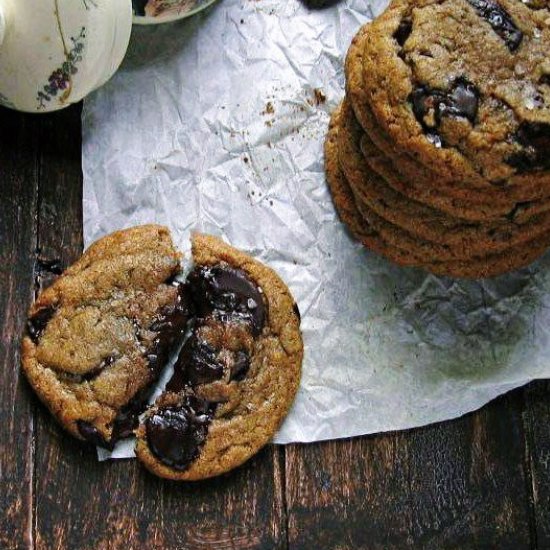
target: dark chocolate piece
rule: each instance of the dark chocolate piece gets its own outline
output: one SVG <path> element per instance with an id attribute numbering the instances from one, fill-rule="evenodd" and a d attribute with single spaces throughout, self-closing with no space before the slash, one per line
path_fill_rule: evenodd
<path id="1" fill-rule="evenodd" d="M 550 125 L 528 122 L 523 122 L 514 136 L 514 140 L 522 146 L 523 150 L 513 154 L 507 159 L 507 163 L 516 168 L 519 173 L 540 170 L 550 169 Z"/>
<path id="2" fill-rule="evenodd" d="M 45 330 L 47 325 L 55 313 L 55 307 L 48 307 L 39 311 L 32 317 L 27 321 L 27 332 L 32 341 L 37 345 L 40 338 Z"/>
<path id="3" fill-rule="evenodd" d="M 512 52 L 516 51 L 519 47 L 523 38 L 523 33 L 516 25 L 508 12 L 496 2 L 492 0 L 467 0 L 474 8 L 480 16 L 488 22 L 494 31 L 505 43 L 508 49 Z"/>
<path id="4" fill-rule="evenodd" d="M 173 347 L 183 336 L 186 330 L 190 315 L 191 308 L 187 285 L 180 283 L 178 285 L 178 297 L 175 305 L 167 307 L 162 311 L 159 318 L 150 325 L 149 330 L 156 332 L 158 333 L 146 355 L 151 370 L 155 379 L 159 376 L 162 369 L 166 364 L 172 351 Z"/>
<path id="5" fill-rule="evenodd" d="M 167 387 L 168 391 L 179 391 L 184 388 L 181 385 L 184 379 L 185 385 L 189 384 L 194 385 L 204 384 L 216 381 L 223 377 L 223 367 L 218 358 L 219 354 L 219 350 L 217 350 L 207 342 L 193 334 L 187 341 L 181 351 L 175 366 L 175 370 L 180 375 L 173 378 L 174 382 L 170 381 Z"/>
<path id="6" fill-rule="evenodd" d="M 47 272 L 51 273 L 55 275 L 61 275 L 63 272 L 63 267 L 62 263 L 60 259 L 49 259 L 38 257 L 37 262 L 37 267 L 39 271 L 43 272 Z"/>
<path id="7" fill-rule="evenodd" d="M 149 399 L 154 389 L 152 384 L 139 391 L 128 404 L 119 411 L 113 424 L 111 439 L 113 443 L 121 439 L 131 436 L 139 424 L 139 415 L 143 413 L 147 407 Z"/>
<path id="8" fill-rule="evenodd" d="M 174 285 L 178 289 L 176 303 L 164 308 L 157 319 L 150 325 L 149 330 L 159 333 L 159 337 L 166 341 L 172 341 L 185 333 L 188 321 L 191 315 L 191 301 L 188 292 L 187 284 L 182 283 L 178 283 Z"/>
<path id="9" fill-rule="evenodd" d="M 195 306 L 197 315 L 202 318 L 212 315 L 224 322 L 239 320 L 250 323 L 253 334 L 258 335 L 264 326 L 266 318 L 266 306 L 261 292 L 242 270 L 235 269 L 227 265 L 219 265 L 211 267 L 197 267 L 189 274 L 188 281 Z"/>
<path id="10" fill-rule="evenodd" d="M 467 118 L 473 125 L 477 117 L 479 98 L 479 94 L 475 86 L 463 78 L 457 78 L 448 92 L 436 89 L 431 90 L 423 86 L 416 88 L 411 95 L 411 100 L 414 113 L 417 119 L 424 127 L 429 127 L 424 118 L 433 110 L 436 126 L 440 125 L 442 117 L 449 116 Z"/>
<path id="11" fill-rule="evenodd" d="M 213 416 L 214 407 L 205 401 L 193 396 L 186 396 L 180 406 L 172 406 L 159 409 L 146 419 L 146 434 L 148 445 L 152 452 L 163 464 L 180 471 L 184 471 L 198 457 L 200 450 L 206 439 L 208 428 Z"/>
<path id="12" fill-rule="evenodd" d="M 79 431 L 82 437 L 87 441 L 93 444 L 107 449 L 112 451 L 114 447 L 114 443 L 107 441 L 97 429 L 89 422 L 82 420 L 77 420 L 77 426 Z"/>
<path id="13" fill-rule="evenodd" d="M 400 23 L 397 29 L 393 35 L 399 45 L 399 46 L 403 47 L 405 43 L 410 35 L 412 31 L 412 21 L 408 19 L 403 19 Z"/>
<path id="14" fill-rule="evenodd" d="M 440 116 L 447 116 L 466 117 L 473 125 L 477 116 L 479 100 L 479 92 L 475 86 L 462 77 L 456 80 L 450 93 L 450 99 L 440 105 Z"/>
<path id="15" fill-rule="evenodd" d="M 324 9 L 338 4 L 342 0 L 301 0 L 304 5 L 309 9 L 315 10 Z"/>
<path id="16" fill-rule="evenodd" d="M 235 359 L 233 364 L 231 368 L 231 380 L 240 381 L 244 380 L 247 374 L 250 367 L 250 355 L 246 351 L 242 350 L 235 353 Z"/>
<path id="17" fill-rule="evenodd" d="M 299 321 L 301 322 L 301 315 L 298 304 L 295 302 L 293 306 L 293 310 L 296 315 L 297 316 Z"/>

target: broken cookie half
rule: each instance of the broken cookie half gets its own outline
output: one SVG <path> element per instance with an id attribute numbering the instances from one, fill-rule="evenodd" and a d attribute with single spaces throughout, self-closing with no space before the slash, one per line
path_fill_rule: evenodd
<path id="1" fill-rule="evenodd" d="M 55 417 L 73 436 L 110 449 L 121 438 L 137 434 L 136 455 L 151 472 L 168 479 L 197 480 L 225 473 L 243 463 L 271 440 L 290 408 L 299 384 L 303 352 L 299 311 L 286 285 L 271 269 L 213 237 L 199 234 L 192 236 L 193 269 L 183 282 L 180 258 L 165 227 L 148 225 L 117 232 L 96 242 L 40 296 L 31 308 L 23 345 L 22 367 L 33 388 Z M 179 351 L 173 374 L 161 396 L 150 406 L 150 396 L 171 355 Z"/>

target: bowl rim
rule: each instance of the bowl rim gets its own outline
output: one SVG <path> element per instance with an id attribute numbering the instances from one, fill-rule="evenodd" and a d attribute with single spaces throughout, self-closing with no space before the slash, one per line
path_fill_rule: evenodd
<path id="1" fill-rule="evenodd" d="M 214 4 L 218 0 L 205 0 L 203 3 L 188 11 L 182 14 L 175 14 L 168 16 L 151 17 L 145 16 L 133 16 L 133 23 L 137 25 L 155 25 L 173 22 L 179 20 L 187 18 L 198 13 Z"/>

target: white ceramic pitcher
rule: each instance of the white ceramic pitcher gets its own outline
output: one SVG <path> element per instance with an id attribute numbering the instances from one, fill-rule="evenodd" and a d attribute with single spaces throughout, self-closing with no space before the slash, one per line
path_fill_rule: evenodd
<path id="1" fill-rule="evenodd" d="M 154 24 L 172 21 L 192 15 L 212 4 L 215 0 L 0 0 L 0 105 L 26 112 L 46 112 L 58 110 L 78 101 L 106 82 L 118 68 L 126 52 L 130 38 L 132 22 L 143 24 Z"/>
<path id="2" fill-rule="evenodd" d="M 33 112 L 42 112 L 58 110 L 78 101 L 108 80 L 120 65 L 128 46 L 132 23 L 132 8 L 130 0 L 0 0 L 0 104 L 22 111 Z"/>

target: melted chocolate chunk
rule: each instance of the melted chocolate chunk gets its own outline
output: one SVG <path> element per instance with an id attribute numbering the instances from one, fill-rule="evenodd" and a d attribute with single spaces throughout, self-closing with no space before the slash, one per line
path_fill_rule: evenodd
<path id="1" fill-rule="evenodd" d="M 48 307 L 39 311 L 32 317 L 27 321 L 27 332 L 32 341 L 37 345 L 40 338 L 45 330 L 47 325 L 55 313 L 56 309 L 52 307 Z"/>
<path id="2" fill-rule="evenodd" d="M 524 122 L 523 121 L 513 139 L 522 146 L 523 150 L 510 156 L 507 160 L 508 164 L 517 169 L 518 172 L 525 172 L 550 169 L 550 125 L 538 123 Z"/>
<path id="3" fill-rule="evenodd" d="M 63 267 L 62 263 L 60 259 L 48 259 L 39 257 L 37 261 L 37 266 L 39 271 L 43 272 L 47 272 L 51 273 L 55 275 L 61 275 L 63 272 Z"/>
<path id="4" fill-rule="evenodd" d="M 208 428 L 214 414 L 214 407 L 205 401 L 193 396 L 186 396 L 182 405 L 159 409 L 146 420 L 146 434 L 149 447 L 154 455 L 163 463 L 179 471 L 184 471 L 197 458 L 207 436 Z"/>
<path id="5" fill-rule="evenodd" d="M 174 382 L 170 381 L 167 387 L 170 391 L 178 391 L 182 390 L 181 383 L 184 379 L 187 384 L 196 385 L 209 383 L 219 380 L 223 377 L 223 366 L 218 359 L 219 351 L 205 341 L 193 334 L 187 341 L 181 351 L 175 366 L 175 370 L 180 374 L 174 380 Z"/>
<path id="6" fill-rule="evenodd" d="M 121 439 L 131 436 L 133 432 L 139 425 L 139 415 L 144 412 L 147 406 L 149 398 L 154 388 L 150 386 L 144 388 L 134 396 L 134 398 L 124 407 L 119 411 L 113 424 L 111 439 L 113 443 Z"/>
<path id="7" fill-rule="evenodd" d="M 440 125 L 443 117 L 450 117 L 465 118 L 474 124 L 477 117 L 479 101 L 479 92 L 475 86 L 463 78 L 457 78 L 449 91 L 437 90 L 431 90 L 423 86 L 416 88 L 412 93 L 410 99 L 415 116 L 426 133 L 427 139 L 437 147 L 443 147 L 443 141 L 439 133 L 435 131 Z M 433 123 L 432 121 L 429 115 L 433 115 Z"/>
<path id="8" fill-rule="evenodd" d="M 408 19 L 403 19 L 400 23 L 398 27 L 393 36 L 396 40 L 399 46 L 403 47 L 405 43 L 410 35 L 412 31 L 412 21 Z"/>
<path id="9" fill-rule="evenodd" d="M 149 330 L 159 333 L 159 337 L 167 341 L 173 341 L 180 336 L 184 334 L 191 314 L 191 301 L 189 297 L 187 285 L 183 283 L 178 283 L 174 285 L 178 290 L 175 304 L 165 307 L 162 311 L 159 318 L 150 325 Z"/>
<path id="10" fill-rule="evenodd" d="M 235 269 L 227 265 L 218 265 L 211 267 L 197 267 L 190 273 L 188 280 L 198 316 L 202 318 L 212 315 L 227 323 L 236 320 L 241 320 L 250 323 L 253 333 L 257 336 L 261 331 L 266 321 L 266 308 L 262 294 L 258 288 L 251 282 L 242 270 Z"/>
<path id="11" fill-rule="evenodd" d="M 97 446 L 105 448 L 112 451 L 115 443 L 107 441 L 97 429 L 90 423 L 86 421 L 82 420 L 77 420 L 77 426 L 79 431 L 82 437 L 87 441 Z"/>
<path id="12" fill-rule="evenodd" d="M 179 283 L 177 300 L 175 305 L 164 308 L 159 318 L 150 325 L 149 330 L 156 332 L 158 333 L 146 355 L 151 370 L 155 379 L 159 376 L 160 372 L 167 362 L 173 347 L 184 335 L 191 313 L 191 308 L 187 285 Z"/>
<path id="13" fill-rule="evenodd" d="M 472 5 L 479 15 L 489 23 L 493 30 L 505 43 L 508 49 L 512 52 L 516 51 L 519 47 L 523 38 L 523 34 L 514 22 L 508 12 L 493 0 L 467 0 Z"/>
<path id="14" fill-rule="evenodd" d="M 235 361 L 231 369 L 231 379 L 237 381 L 242 381 L 246 376 L 250 367 L 250 355 L 246 351 L 242 350 L 235 353 Z"/>
<path id="15" fill-rule="evenodd" d="M 293 306 L 293 310 L 296 315 L 297 316 L 299 321 L 301 322 L 301 315 L 298 304 L 295 302 Z"/>
<path id="16" fill-rule="evenodd" d="M 411 99 L 414 113 L 416 117 L 422 124 L 427 126 L 425 118 L 429 113 L 433 111 L 437 127 L 441 122 L 442 117 L 446 116 L 461 117 L 466 118 L 473 124 L 477 116 L 479 99 L 479 95 L 477 89 L 464 78 L 457 78 L 448 92 L 440 90 L 431 90 L 423 86 L 418 88 L 413 91 Z"/>
<path id="17" fill-rule="evenodd" d="M 342 0 L 301 0 L 306 7 L 310 9 L 322 9 L 330 7 L 337 4 Z"/>
<path id="18" fill-rule="evenodd" d="M 473 125 L 477 116 L 479 100 L 479 93 L 476 87 L 465 79 L 461 78 L 456 80 L 450 94 L 450 99 L 440 105 L 441 115 L 461 117 L 466 117 Z"/>

